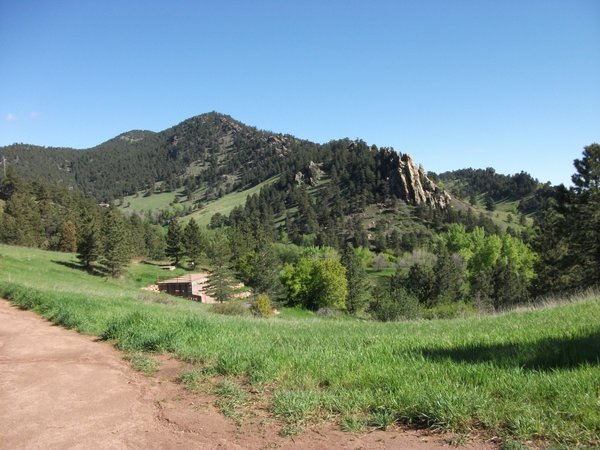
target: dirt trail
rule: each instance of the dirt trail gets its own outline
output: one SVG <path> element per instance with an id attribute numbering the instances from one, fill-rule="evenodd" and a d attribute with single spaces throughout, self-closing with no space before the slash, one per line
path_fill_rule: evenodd
<path id="1" fill-rule="evenodd" d="M 93 449 L 149 448 L 160 449 L 315 448 L 384 449 L 393 448 L 426 449 L 449 447 L 446 437 L 411 430 L 379 431 L 361 434 L 343 433 L 330 426 L 309 430 L 294 438 L 278 436 L 279 428 L 261 418 L 238 426 L 219 413 L 213 405 L 214 399 L 205 394 L 188 393 L 170 380 L 178 373 L 178 362 L 166 360 L 158 376 L 146 377 L 132 370 L 121 354 L 109 344 L 53 325 L 29 311 L 21 311 L 0 298 L 0 449 L 56 449 L 70 448 Z M 497 448 L 491 443 L 478 441 L 461 448 Z"/>

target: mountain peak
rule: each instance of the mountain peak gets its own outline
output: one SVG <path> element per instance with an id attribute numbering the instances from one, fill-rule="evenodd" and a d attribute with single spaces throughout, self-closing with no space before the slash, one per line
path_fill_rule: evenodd
<path id="1" fill-rule="evenodd" d="M 443 209 L 449 204 L 449 196 L 428 179 L 423 168 L 416 165 L 410 156 L 399 154 L 391 150 L 374 152 L 364 142 L 332 141 L 327 144 L 319 144 L 278 133 L 261 130 L 238 121 L 228 115 L 213 111 L 189 118 L 172 127 L 157 133 L 146 130 L 132 130 L 121 134 L 93 148 L 84 150 L 65 150 L 61 152 L 29 152 L 27 159 L 20 148 L 0 149 L 26 177 L 60 181 L 100 199 L 109 199 L 153 188 L 158 181 L 171 189 L 185 185 L 190 192 L 201 187 L 218 193 L 246 189 L 289 170 L 293 170 L 292 178 L 306 166 L 313 184 L 318 183 L 317 168 L 325 173 L 330 172 L 337 161 L 340 171 L 348 170 L 341 162 L 348 160 L 348 152 L 355 153 L 358 166 L 372 165 L 367 171 L 378 173 L 382 180 L 388 180 L 388 191 L 400 199 L 412 204 L 425 204 Z M 355 173 L 360 178 L 365 174 Z M 380 163 L 377 169 L 376 160 Z"/>
<path id="2" fill-rule="evenodd" d="M 155 132 L 148 130 L 133 130 L 126 132 L 119 135 L 115 138 L 126 142 L 138 142 L 144 139 L 149 136 L 156 134 Z"/>

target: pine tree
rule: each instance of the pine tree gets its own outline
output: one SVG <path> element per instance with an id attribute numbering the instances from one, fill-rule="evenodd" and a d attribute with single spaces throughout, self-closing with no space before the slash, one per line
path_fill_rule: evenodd
<path id="1" fill-rule="evenodd" d="M 99 216 L 89 209 L 85 209 L 82 218 L 82 222 L 83 226 L 78 230 L 79 234 L 77 248 L 78 255 L 77 256 L 80 262 L 86 269 L 91 270 L 93 262 L 97 261 L 101 253 L 101 247 L 102 245 L 100 231 L 100 220 Z"/>
<path id="2" fill-rule="evenodd" d="M 485 198 L 485 207 L 487 211 L 493 211 L 497 208 L 496 207 L 494 200 L 490 194 L 487 194 Z"/>
<path id="3" fill-rule="evenodd" d="M 503 262 L 499 260 L 493 274 L 493 286 L 494 290 L 493 299 L 493 305 L 496 311 L 510 307 L 527 300 L 527 283 L 524 276 L 516 270 L 511 261 Z"/>
<path id="4" fill-rule="evenodd" d="M 200 229 L 194 218 L 191 218 L 183 231 L 183 236 L 182 238 L 185 255 L 189 260 L 191 265 L 195 267 L 199 260 L 203 251 L 204 244 L 203 243 L 203 237 Z"/>
<path id="5" fill-rule="evenodd" d="M 181 257 L 184 255 L 183 236 L 183 232 L 180 225 L 175 218 L 170 222 L 169 226 L 166 239 L 166 249 L 165 254 L 169 257 L 175 259 L 174 264 L 178 265 Z"/>
<path id="6" fill-rule="evenodd" d="M 63 223 L 63 224 L 60 230 L 59 241 L 58 246 L 60 251 L 67 252 L 75 252 L 77 249 L 77 238 L 76 225 L 72 221 L 68 220 Z"/>
<path id="7" fill-rule="evenodd" d="M 23 191 L 14 191 L 11 197 L 6 201 L 5 208 L 5 214 L 13 218 L 12 224 L 13 226 L 11 230 L 7 230 L 7 233 L 11 238 L 6 242 L 10 244 L 35 247 L 40 246 L 44 240 L 44 230 L 41 222 L 41 218 L 38 205 L 32 195 L 27 189 Z"/>
<path id="8" fill-rule="evenodd" d="M 126 225 L 130 234 L 130 238 L 132 249 L 132 253 L 136 256 L 147 255 L 147 251 L 146 246 L 144 232 L 144 225 L 141 218 L 138 214 L 135 213 L 130 216 L 127 224 Z"/>
<path id="9" fill-rule="evenodd" d="M 161 227 L 151 224 L 147 219 L 144 223 L 144 238 L 147 255 L 154 260 L 160 260 L 165 257 L 166 241 Z"/>
<path id="10" fill-rule="evenodd" d="M 218 301 L 222 303 L 230 299 L 232 294 L 231 284 L 232 276 L 230 269 L 230 258 L 231 254 L 228 237 L 225 233 L 221 232 L 214 235 L 208 246 L 208 253 L 213 269 L 210 276 L 208 293 Z"/>
<path id="11" fill-rule="evenodd" d="M 131 256 L 131 246 L 128 232 L 124 223 L 124 218 L 120 212 L 112 205 L 107 212 L 103 219 L 102 229 L 103 241 L 102 262 L 112 277 L 117 277 L 121 275 L 126 265 L 130 262 Z"/>
<path id="12" fill-rule="evenodd" d="M 23 191 L 25 183 L 17 176 L 16 171 L 13 166 L 7 164 L 6 171 L 6 177 L 3 177 L 0 186 L 0 200 L 8 200 L 14 193 Z"/>
<path id="13" fill-rule="evenodd" d="M 435 295 L 436 276 L 433 270 L 430 266 L 419 264 L 413 264 L 409 270 L 408 277 L 406 282 L 408 291 L 417 297 L 422 304 L 431 303 Z"/>
<path id="14" fill-rule="evenodd" d="M 368 279 L 367 273 L 363 264 L 352 245 L 348 243 L 341 256 L 341 262 L 346 269 L 346 275 L 348 290 L 348 296 L 346 301 L 347 309 L 351 314 L 355 314 L 363 310 L 367 304 L 370 294 L 370 285 Z"/>
<path id="15" fill-rule="evenodd" d="M 593 144 L 584 148 L 583 157 L 574 161 L 577 173 L 572 176 L 572 180 L 575 185 L 575 215 L 569 231 L 580 269 L 581 273 L 581 286 L 595 286 L 600 285 L 600 144 Z"/>
<path id="16" fill-rule="evenodd" d="M 438 301 L 457 301 L 462 299 L 462 287 L 464 275 L 464 266 L 459 255 L 450 255 L 444 246 L 440 246 L 439 248 L 437 261 L 433 269 L 435 276 L 435 288 L 433 291 L 433 297 Z"/>
<path id="17" fill-rule="evenodd" d="M 254 264 L 253 276 L 250 282 L 255 291 L 259 293 L 277 294 L 281 289 L 278 275 L 281 267 L 271 241 L 265 234 L 259 235 L 253 253 L 255 255 Z"/>

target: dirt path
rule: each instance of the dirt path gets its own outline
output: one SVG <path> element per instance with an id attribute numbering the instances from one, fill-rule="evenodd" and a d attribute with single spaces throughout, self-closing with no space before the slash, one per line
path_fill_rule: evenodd
<path id="1" fill-rule="evenodd" d="M 134 371 L 111 345 L 53 325 L 29 311 L 21 311 L 0 298 L 0 449 L 39 449 L 76 448 L 89 449 L 154 448 L 158 449 L 197 448 L 203 449 L 270 448 L 347 448 L 377 449 L 390 448 L 428 449 L 448 447 L 448 438 L 409 430 L 382 431 L 360 434 L 343 433 L 330 426 L 319 429 L 312 429 L 292 438 L 278 436 L 279 428 L 262 419 L 237 425 L 225 418 L 213 405 L 214 399 L 205 394 L 188 393 L 170 380 L 178 373 L 178 362 L 166 360 L 158 376 L 146 377 Z M 492 443 L 478 441 L 461 448 L 497 448 Z"/>

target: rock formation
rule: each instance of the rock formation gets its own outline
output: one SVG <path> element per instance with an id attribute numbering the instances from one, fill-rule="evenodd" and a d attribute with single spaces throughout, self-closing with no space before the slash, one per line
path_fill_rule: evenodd
<path id="1" fill-rule="evenodd" d="M 447 192 L 441 189 L 432 181 L 427 176 L 423 167 L 415 164 L 410 154 L 403 154 L 387 149 L 383 149 L 378 153 L 379 166 L 383 176 L 389 180 L 391 192 L 408 203 L 415 205 L 426 204 L 439 209 L 445 209 L 450 205 L 451 197 Z"/>
<path id="2" fill-rule="evenodd" d="M 307 167 L 296 173 L 295 177 L 295 181 L 297 185 L 307 184 L 314 187 L 318 185 L 319 181 L 323 177 L 323 172 L 315 162 L 310 161 Z"/>

